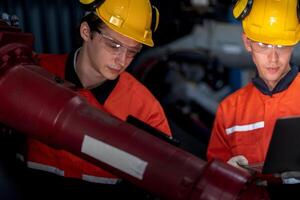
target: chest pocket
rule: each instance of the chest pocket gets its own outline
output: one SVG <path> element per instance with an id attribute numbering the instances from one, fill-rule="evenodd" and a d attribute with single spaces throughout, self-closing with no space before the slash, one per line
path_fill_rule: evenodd
<path id="1" fill-rule="evenodd" d="M 226 130 L 227 135 L 229 144 L 231 148 L 232 153 L 236 155 L 241 154 L 245 155 L 246 154 L 251 154 L 256 152 L 259 151 L 259 146 L 260 146 L 263 139 L 264 121 L 259 121 L 261 122 L 256 122 L 251 124 L 243 125 L 238 125 L 231 127 L 227 129 Z"/>

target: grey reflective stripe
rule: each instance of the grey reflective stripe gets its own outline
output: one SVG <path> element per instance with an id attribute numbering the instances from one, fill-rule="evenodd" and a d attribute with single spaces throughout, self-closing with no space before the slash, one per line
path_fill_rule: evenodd
<path id="1" fill-rule="evenodd" d="M 121 181 L 121 179 L 115 178 L 100 177 L 88 175 L 83 174 L 82 176 L 82 180 L 84 180 L 90 182 L 96 183 L 107 184 L 112 184 L 110 185 L 116 184 Z"/>
<path id="2" fill-rule="evenodd" d="M 30 168 L 43 171 L 49 172 L 60 176 L 64 176 L 64 171 L 52 166 L 43 164 L 30 161 L 27 161 L 27 166 Z"/>
<path id="3" fill-rule="evenodd" d="M 251 131 L 257 129 L 264 128 L 264 121 L 259 121 L 261 122 L 250 123 L 252 124 L 240 125 L 236 125 L 226 129 L 226 134 L 229 135 L 235 132 L 242 132 Z"/>
<path id="4" fill-rule="evenodd" d="M 55 174 L 60 176 L 64 176 L 64 171 L 52 166 L 43 164 L 30 161 L 27 161 L 27 165 L 29 168 L 39 170 L 44 171 Z M 82 176 L 82 180 L 95 183 L 108 184 L 112 185 L 115 184 L 116 184 L 121 181 L 121 179 L 115 178 L 100 177 L 83 174 Z"/>
<path id="5" fill-rule="evenodd" d="M 299 184 L 300 182 L 300 180 L 296 178 L 284 178 L 282 180 L 284 185 L 285 184 Z"/>

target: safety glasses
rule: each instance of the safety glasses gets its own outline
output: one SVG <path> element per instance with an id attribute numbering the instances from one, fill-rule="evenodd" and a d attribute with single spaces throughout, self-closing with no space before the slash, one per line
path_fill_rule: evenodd
<path id="1" fill-rule="evenodd" d="M 278 53 L 280 54 L 285 53 L 290 51 L 294 46 L 277 45 L 273 45 L 260 42 L 257 42 L 252 40 L 248 38 L 248 39 L 250 42 L 250 44 L 254 52 L 261 53 L 268 53 L 272 51 L 273 49 Z"/>
<path id="2" fill-rule="evenodd" d="M 96 29 L 97 34 L 98 33 L 102 36 L 105 46 L 106 50 L 111 53 L 115 55 L 118 55 L 122 53 L 125 53 L 126 57 L 130 59 L 134 58 L 140 51 L 142 47 L 142 45 L 140 45 L 136 47 L 129 47 L 125 45 L 113 38 L 105 34 L 100 30 Z"/>

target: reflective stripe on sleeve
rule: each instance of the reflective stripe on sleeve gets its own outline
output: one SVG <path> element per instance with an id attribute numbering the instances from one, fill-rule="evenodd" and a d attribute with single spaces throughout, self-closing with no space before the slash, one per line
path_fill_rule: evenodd
<path id="1" fill-rule="evenodd" d="M 240 132 L 251 131 L 257 129 L 264 128 L 264 121 L 259 121 L 261 122 L 251 123 L 253 124 L 240 125 L 236 125 L 226 129 L 226 134 L 229 135 L 235 132 Z"/>
<path id="2" fill-rule="evenodd" d="M 88 175 L 83 174 L 82 177 L 83 180 L 86 181 L 95 183 L 108 184 L 112 184 L 110 185 L 117 184 L 119 182 L 120 182 L 121 179 L 116 178 L 112 178 L 100 177 Z"/>
<path id="3" fill-rule="evenodd" d="M 30 161 L 28 161 L 27 164 L 28 167 L 32 169 L 44 171 L 55 174 L 60 176 L 64 176 L 64 171 L 52 166 L 43 164 Z M 88 175 L 83 174 L 82 176 L 82 180 L 95 183 L 108 184 L 112 184 L 110 185 L 116 184 L 122 179 L 114 178 L 100 177 Z"/>
<path id="4" fill-rule="evenodd" d="M 64 171 L 52 166 L 43 164 L 30 161 L 27 161 L 27 166 L 30 168 L 43 171 L 49 172 L 60 176 L 64 176 Z"/>

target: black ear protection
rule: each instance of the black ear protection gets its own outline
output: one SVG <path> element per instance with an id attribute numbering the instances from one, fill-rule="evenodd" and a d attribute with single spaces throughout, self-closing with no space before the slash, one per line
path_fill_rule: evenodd
<path id="1" fill-rule="evenodd" d="M 151 28 L 152 32 L 155 32 L 157 30 L 159 22 L 159 13 L 158 9 L 154 6 L 152 4 L 151 9 L 152 7 L 152 13 Z"/>
<path id="2" fill-rule="evenodd" d="M 235 19 L 239 20 L 243 20 L 250 12 L 253 4 L 253 0 L 236 0 L 236 1 L 233 8 L 233 14 L 235 18 Z"/>
<path id="3" fill-rule="evenodd" d="M 297 2 L 297 11 L 298 21 L 300 21 L 300 4 L 299 0 Z"/>
<path id="4" fill-rule="evenodd" d="M 233 9 L 233 14 L 235 18 L 235 19 L 239 20 L 243 20 L 250 12 L 253 4 L 254 3 L 252 2 L 256 0 L 236 0 Z M 300 21 L 300 5 L 299 0 L 297 0 L 297 11 L 298 21 Z"/>
<path id="5" fill-rule="evenodd" d="M 79 0 L 80 4 L 84 10 L 91 11 L 98 7 L 98 6 L 104 2 L 104 0 L 94 0 L 90 1 L 86 0 Z"/>

